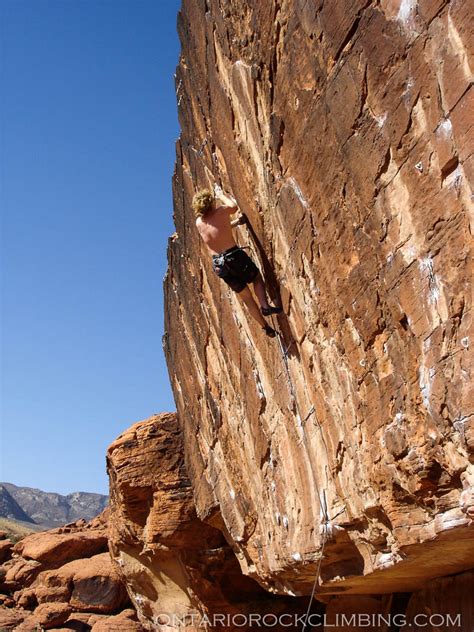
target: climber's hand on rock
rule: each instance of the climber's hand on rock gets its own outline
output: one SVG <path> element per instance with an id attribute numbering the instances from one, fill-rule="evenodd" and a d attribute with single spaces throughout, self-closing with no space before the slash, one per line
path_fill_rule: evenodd
<path id="1" fill-rule="evenodd" d="M 227 195 L 221 190 L 221 192 L 219 196 L 219 199 L 227 206 L 231 208 L 237 208 L 237 203 L 235 199 L 231 196 Z"/>
<path id="2" fill-rule="evenodd" d="M 240 216 L 235 219 L 231 221 L 231 226 L 234 227 L 241 225 L 247 222 L 247 218 L 245 214 L 242 213 Z"/>

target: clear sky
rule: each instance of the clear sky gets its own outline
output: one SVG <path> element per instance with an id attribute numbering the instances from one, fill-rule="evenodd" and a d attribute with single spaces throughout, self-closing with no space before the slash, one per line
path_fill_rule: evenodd
<path id="1" fill-rule="evenodd" d="M 166 270 L 166 239 L 173 232 L 171 182 L 178 129 L 173 77 L 179 53 L 176 25 L 179 0 L 0 0 L 1 44 L 1 178 L 0 201 L 2 216 L 2 419 L 0 480 L 61 493 L 84 491 L 107 493 L 105 454 L 107 446 L 128 426 L 154 413 L 174 409 L 161 342 L 163 331 L 162 281 Z"/>

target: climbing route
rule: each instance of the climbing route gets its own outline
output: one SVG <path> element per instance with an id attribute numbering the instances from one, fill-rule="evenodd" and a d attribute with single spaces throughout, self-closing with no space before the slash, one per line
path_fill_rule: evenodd
<path id="1" fill-rule="evenodd" d="M 327 460 L 329 461 L 328 450 L 316 412 L 314 403 L 303 418 L 294 382 L 291 374 L 288 357 L 291 346 L 297 343 L 293 339 L 285 348 L 285 341 L 279 328 L 276 316 L 272 316 L 272 327 L 277 330 L 278 345 L 293 411 L 296 417 L 297 425 L 300 431 L 300 445 L 304 445 L 305 449 L 309 452 L 305 428 L 305 422 L 314 415 L 318 429 L 321 433 L 322 442 L 325 447 Z M 320 552 L 308 607 L 302 632 L 306 632 L 308 619 L 319 582 L 322 562 L 326 545 L 333 535 L 332 520 L 345 511 L 344 506 L 333 519 L 329 516 L 325 489 L 320 488 L 312 459 L 310 457 L 309 461 L 312 473 L 312 477 L 319 500 L 320 508 L 320 531 L 322 538 Z M 253 232 L 246 223 L 245 227 L 249 236 L 248 243 L 252 244 L 253 256 L 261 261 L 260 248 L 255 242 Z"/>
<path id="2" fill-rule="evenodd" d="M 293 338 L 285 347 L 285 339 L 280 329 L 277 316 L 271 314 L 272 330 L 277 332 L 276 336 L 282 364 L 282 371 L 285 376 L 290 404 L 289 409 L 295 417 L 299 436 L 299 443 L 310 456 L 310 447 L 306 435 L 305 423 L 311 416 L 315 417 L 326 452 L 326 459 L 329 460 L 329 455 L 320 424 L 317 418 L 316 406 L 312 404 L 308 411 L 303 415 L 289 364 L 289 351 L 296 342 Z M 310 457 L 308 461 L 310 465 L 311 475 L 319 502 L 321 543 L 316 575 L 312 588 L 307 615 L 308 617 L 320 578 L 320 572 L 326 544 L 332 535 L 332 529 L 331 520 L 328 512 L 326 496 L 326 490 L 320 488 L 313 461 Z M 244 226 L 247 233 L 246 247 L 235 247 L 241 250 L 245 248 L 251 251 L 253 259 L 259 262 L 261 271 L 264 267 L 261 245 L 248 221 L 239 225 Z M 220 182 L 216 182 L 210 170 L 205 163 L 203 155 L 209 139 L 205 138 L 198 149 L 192 148 L 198 158 L 202 162 L 204 169 L 210 180 L 214 182 L 213 193 L 215 198 L 221 197 L 226 198 Z M 194 197 L 205 194 L 204 190 Z M 213 259 L 217 260 L 221 256 L 215 255 Z"/>

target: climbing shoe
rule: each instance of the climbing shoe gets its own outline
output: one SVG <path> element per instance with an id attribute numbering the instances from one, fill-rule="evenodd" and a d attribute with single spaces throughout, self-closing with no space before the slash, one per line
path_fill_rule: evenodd
<path id="1" fill-rule="evenodd" d="M 276 307 L 269 306 L 268 308 L 262 307 L 261 310 L 263 316 L 269 316 L 274 314 L 278 314 L 282 312 L 282 306 Z"/>
<path id="2" fill-rule="evenodd" d="M 263 330 L 267 336 L 273 338 L 276 336 L 276 332 L 273 328 L 268 325 L 264 325 L 266 326 L 263 329 Z"/>

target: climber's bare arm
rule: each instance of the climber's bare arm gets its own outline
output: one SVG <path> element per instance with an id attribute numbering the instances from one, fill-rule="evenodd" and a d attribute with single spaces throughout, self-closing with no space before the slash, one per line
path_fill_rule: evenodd
<path id="1" fill-rule="evenodd" d="M 222 192 L 220 196 L 219 195 L 219 200 L 221 201 L 223 206 L 226 210 L 228 212 L 231 214 L 235 213 L 238 210 L 238 206 L 235 200 L 231 197 L 227 195 Z"/>
<path id="2" fill-rule="evenodd" d="M 238 217 L 230 222 L 231 226 L 234 227 L 246 223 L 247 219 L 245 214 L 241 213 Z"/>

